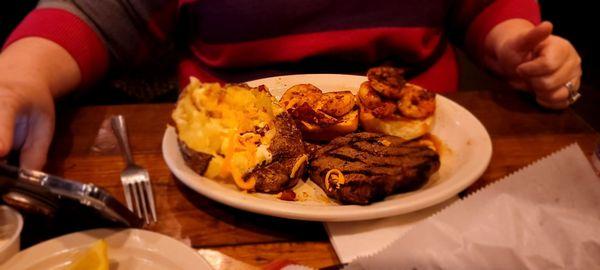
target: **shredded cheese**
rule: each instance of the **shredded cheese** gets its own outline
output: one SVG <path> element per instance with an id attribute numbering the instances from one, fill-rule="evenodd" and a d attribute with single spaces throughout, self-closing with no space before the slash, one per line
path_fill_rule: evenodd
<path id="1" fill-rule="evenodd" d="M 245 152 L 250 164 L 256 164 L 257 162 L 256 156 L 257 148 L 256 144 L 260 139 L 260 135 L 253 133 L 247 133 L 245 134 L 244 134 L 239 137 L 240 141 L 241 151 Z"/>
<path id="2" fill-rule="evenodd" d="M 308 160 L 308 156 L 305 154 L 303 155 L 297 159 L 294 165 L 290 174 L 290 178 L 294 178 L 296 174 L 296 173 L 300 168 L 303 164 L 304 163 Z"/>
<path id="3" fill-rule="evenodd" d="M 336 169 L 332 169 L 327 172 L 327 173 L 324 180 L 326 190 L 330 190 L 330 185 L 329 181 L 330 177 L 334 177 L 336 178 L 331 180 L 335 180 L 338 187 L 339 187 L 340 184 L 344 184 L 345 182 L 345 178 L 343 174 L 340 170 Z M 333 172 L 333 176 L 332 174 Z"/>
<path id="4" fill-rule="evenodd" d="M 231 173 L 235 183 L 240 189 L 244 190 L 248 190 L 253 189 L 256 183 L 256 178 L 252 177 L 246 181 L 242 180 L 242 175 L 238 168 L 232 165 L 231 169 Z"/>
<path id="5" fill-rule="evenodd" d="M 172 114 L 179 139 L 192 149 L 198 152 L 209 154 L 213 156 L 205 173 L 209 178 L 219 178 L 233 182 L 243 190 L 253 189 L 257 179 L 248 179 L 244 176 L 259 164 L 271 162 L 272 156 L 268 149 L 276 133 L 273 122 L 276 116 L 285 111 L 263 85 L 257 88 L 250 88 L 245 86 L 231 85 L 222 86 L 217 83 L 202 83 L 195 78 L 190 78 L 190 83 L 183 91 Z M 261 132 L 254 133 L 259 128 Z"/>
<path id="6" fill-rule="evenodd" d="M 246 151 L 248 158 L 250 164 L 255 164 L 257 163 L 256 154 L 257 148 L 255 144 L 253 143 L 249 143 L 247 146 L 247 151 Z"/>
<path id="7" fill-rule="evenodd" d="M 228 144 L 226 150 L 224 154 L 225 155 L 222 167 L 221 166 L 220 176 L 224 178 L 228 176 L 230 170 L 232 169 L 231 162 L 234 153 L 235 147 L 235 132 L 231 132 L 231 133 L 228 139 Z"/>
<path id="8" fill-rule="evenodd" d="M 236 149 L 236 147 L 240 146 L 246 148 L 254 149 L 252 156 L 253 156 L 256 149 L 255 145 L 252 143 L 248 145 L 242 145 L 239 141 L 239 136 L 234 132 L 232 132 L 229 137 L 225 155 L 222 167 L 221 166 L 220 177 L 226 178 L 230 173 L 235 183 L 241 190 L 248 190 L 254 188 L 256 183 L 256 179 L 252 178 L 245 182 L 242 177 L 242 173 L 238 167 L 234 164 L 232 164 L 232 159 Z"/>

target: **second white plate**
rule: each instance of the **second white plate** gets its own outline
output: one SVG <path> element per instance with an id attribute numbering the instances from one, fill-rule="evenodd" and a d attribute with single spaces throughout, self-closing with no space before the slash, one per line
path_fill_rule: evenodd
<path id="1" fill-rule="evenodd" d="M 438 173 L 434 174 L 425 186 L 416 191 L 390 196 L 383 201 L 364 206 L 352 205 L 339 205 L 330 201 L 322 191 L 311 181 L 303 182 L 294 188 L 299 201 L 284 201 L 277 199 L 275 195 L 241 192 L 233 185 L 215 181 L 199 175 L 187 167 L 178 148 L 176 135 L 173 127 L 168 127 L 163 138 L 163 156 L 172 173 L 186 185 L 197 192 L 214 200 L 233 207 L 257 213 L 285 218 L 327 222 L 365 220 L 386 217 L 411 212 L 437 204 L 457 194 L 477 180 L 488 166 L 492 152 L 491 140 L 484 126 L 468 111 L 454 102 L 438 94 L 435 121 L 432 134 L 441 140 L 446 147 L 441 154 L 441 167 Z M 367 78 L 360 76 L 329 74 L 310 74 L 273 77 L 249 82 L 250 86 L 266 85 L 272 94 L 278 98 L 292 85 L 303 83 L 314 84 L 325 92 L 349 90 L 356 94 L 359 85 Z"/>
<path id="2" fill-rule="evenodd" d="M 189 269 L 208 270 L 212 269 L 200 254 L 184 244 L 170 237 L 150 231 L 135 229 L 118 230 L 102 229 L 95 229 L 66 235 L 43 242 L 18 253 L 4 264 L 0 265 L 0 269 L 21 270 L 36 270 L 40 269 L 51 270 L 67 269 L 78 253 L 90 247 L 91 244 L 100 239 L 106 239 L 108 246 L 109 265 L 111 270 L 155 270 L 161 269 L 184 270 Z"/>

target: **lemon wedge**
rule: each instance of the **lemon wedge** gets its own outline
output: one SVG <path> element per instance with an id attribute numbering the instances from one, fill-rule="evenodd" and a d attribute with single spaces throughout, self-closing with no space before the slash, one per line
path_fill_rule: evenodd
<path id="1" fill-rule="evenodd" d="M 97 241 L 89 248 L 78 255 L 75 260 L 68 269 L 71 270 L 109 270 L 109 264 L 107 250 L 107 245 L 106 241 L 102 239 Z"/>

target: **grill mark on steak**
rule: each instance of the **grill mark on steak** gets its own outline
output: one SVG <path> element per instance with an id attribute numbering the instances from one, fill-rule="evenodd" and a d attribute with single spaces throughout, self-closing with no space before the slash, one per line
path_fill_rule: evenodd
<path id="1" fill-rule="evenodd" d="M 380 200 L 391 194 L 413 190 L 423 185 L 433 173 L 439 169 L 440 163 L 438 154 L 418 141 L 406 141 L 397 137 L 365 132 L 345 135 L 332 141 L 327 145 L 316 151 L 315 155 L 311 159 L 309 172 L 311 179 L 323 189 L 327 195 L 344 203 L 359 204 L 367 204 L 371 202 Z M 324 179 L 330 169 L 339 169 L 344 175 L 345 183 L 339 183 L 335 180 L 330 180 L 330 190 L 326 190 Z"/>
<path id="2" fill-rule="evenodd" d="M 342 147 L 340 148 L 334 149 L 329 152 L 329 155 L 343 160 L 350 161 L 359 161 L 370 165 L 391 166 L 399 166 L 404 165 L 407 159 L 414 159 L 418 157 L 420 158 L 425 155 L 430 155 L 429 151 L 422 151 L 424 149 L 414 148 L 408 151 L 401 155 L 384 155 L 378 156 L 372 153 L 363 152 L 354 148 L 348 147 Z M 396 157 L 394 158 L 388 158 L 390 157 Z"/>
<path id="3" fill-rule="evenodd" d="M 359 151 L 363 151 L 368 153 L 372 155 L 383 156 L 403 156 L 411 153 L 409 152 L 416 149 L 413 147 L 407 147 L 401 146 L 399 147 L 392 144 L 388 146 L 383 145 L 379 145 L 379 142 L 373 143 L 375 142 L 362 141 L 351 144 L 351 147 Z"/>

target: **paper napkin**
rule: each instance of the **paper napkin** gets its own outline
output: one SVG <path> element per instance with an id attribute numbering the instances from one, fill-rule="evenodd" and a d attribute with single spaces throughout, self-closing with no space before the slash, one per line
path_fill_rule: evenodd
<path id="1" fill-rule="evenodd" d="M 439 213 L 421 221 L 381 251 L 371 255 L 357 258 L 346 269 L 600 269 L 600 181 L 579 146 L 573 144 L 514 173 L 461 200 L 454 203 Z"/>

